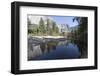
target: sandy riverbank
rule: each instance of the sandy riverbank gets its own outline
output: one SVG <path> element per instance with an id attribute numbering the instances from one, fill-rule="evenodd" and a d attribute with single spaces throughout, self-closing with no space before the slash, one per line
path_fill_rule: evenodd
<path id="1" fill-rule="evenodd" d="M 63 36 L 32 36 L 30 37 L 41 38 L 55 38 L 53 39 L 62 38 L 66 38 Z"/>

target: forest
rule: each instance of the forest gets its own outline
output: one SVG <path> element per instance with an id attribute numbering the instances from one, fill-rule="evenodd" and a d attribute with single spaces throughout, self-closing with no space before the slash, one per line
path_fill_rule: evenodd
<path id="1" fill-rule="evenodd" d="M 34 28 L 28 29 L 28 34 L 37 35 L 42 35 L 47 36 L 48 35 L 55 36 L 60 35 L 58 25 L 57 27 L 56 22 L 52 21 L 49 20 L 51 19 L 47 19 L 46 24 L 45 23 L 42 18 L 41 18 L 38 24 L 39 25 L 34 25 Z M 29 20 L 28 21 L 28 26 L 32 25 L 31 24 Z"/>

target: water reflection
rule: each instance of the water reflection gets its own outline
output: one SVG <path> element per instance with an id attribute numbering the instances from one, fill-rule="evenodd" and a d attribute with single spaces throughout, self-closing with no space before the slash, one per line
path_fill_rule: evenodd
<path id="1" fill-rule="evenodd" d="M 77 45 L 79 49 L 80 55 L 81 53 L 80 58 L 87 58 L 88 56 L 88 46 L 86 40 L 84 41 L 76 40 L 72 40 L 71 43 L 77 44 Z"/>
<path id="2" fill-rule="evenodd" d="M 86 46 L 84 46 L 84 44 L 80 43 L 82 42 L 68 40 L 56 41 L 50 41 L 46 42 L 42 43 L 44 42 L 40 43 L 35 43 L 34 41 L 30 41 L 29 39 L 28 44 L 28 60 L 45 60 L 60 59 L 68 59 L 83 58 L 87 58 L 87 51 Z M 86 50 L 86 51 L 82 51 L 85 50 Z"/>

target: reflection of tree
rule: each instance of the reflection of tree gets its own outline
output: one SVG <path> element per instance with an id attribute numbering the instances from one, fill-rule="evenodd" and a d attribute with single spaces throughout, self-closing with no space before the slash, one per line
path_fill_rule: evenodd
<path id="1" fill-rule="evenodd" d="M 56 50 L 56 45 L 51 48 L 54 50 Z"/>
<path id="2" fill-rule="evenodd" d="M 56 45 L 57 47 L 58 42 L 47 42 L 49 43 L 44 43 L 40 44 L 41 51 L 44 53 L 46 50 L 46 53 L 49 53 L 51 49 L 52 50 L 56 50 Z"/>
<path id="3" fill-rule="evenodd" d="M 40 47 L 43 54 L 46 48 L 46 45 L 43 43 L 44 44 L 40 44 Z"/>
<path id="4" fill-rule="evenodd" d="M 78 23 L 78 29 L 76 30 L 72 30 L 71 34 L 70 37 L 71 35 L 70 39 L 77 44 L 80 49 L 81 54 L 83 54 L 85 52 L 86 55 L 87 53 L 87 41 L 88 43 L 87 38 L 88 40 L 87 35 L 87 25 L 88 27 L 87 23 L 87 19 L 88 21 L 87 17 L 76 17 L 72 20 L 75 21 L 75 19 Z"/>
<path id="5" fill-rule="evenodd" d="M 79 40 L 71 40 L 71 43 L 73 43 L 77 45 L 79 49 L 80 54 L 80 58 L 87 58 L 88 54 L 87 47 L 84 43 Z"/>

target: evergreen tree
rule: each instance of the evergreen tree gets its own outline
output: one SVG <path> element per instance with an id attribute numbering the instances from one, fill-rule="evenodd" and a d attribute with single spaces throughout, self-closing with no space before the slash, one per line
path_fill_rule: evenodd
<path id="1" fill-rule="evenodd" d="M 30 25 L 31 23 L 31 22 L 29 18 L 27 18 L 28 27 Z"/>
<path id="2" fill-rule="evenodd" d="M 46 32 L 45 27 L 45 25 L 43 19 L 41 17 L 39 24 L 39 30 L 42 34 Z"/>
<path id="3" fill-rule="evenodd" d="M 53 22 L 53 32 L 56 32 L 56 24 L 57 23 Z"/>
<path id="4" fill-rule="evenodd" d="M 47 28 L 47 34 L 51 33 L 50 32 L 49 20 L 48 18 L 47 21 L 47 25 L 46 30 Z"/>

